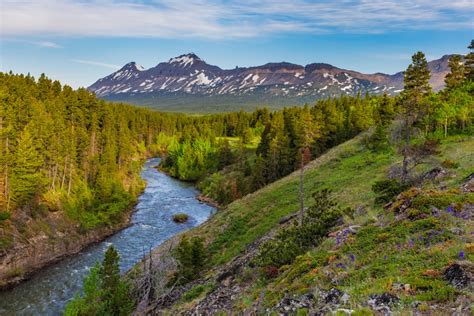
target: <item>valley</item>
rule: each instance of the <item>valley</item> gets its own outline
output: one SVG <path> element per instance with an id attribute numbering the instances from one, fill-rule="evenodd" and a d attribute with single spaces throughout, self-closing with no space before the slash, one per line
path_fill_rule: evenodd
<path id="1" fill-rule="evenodd" d="M 435 312 L 468 314 L 472 309 L 473 264 L 472 215 L 474 200 L 474 123 L 474 52 L 465 56 L 455 55 L 448 59 L 449 71 L 438 91 L 432 84 L 438 79 L 423 52 L 416 52 L 402 77 L 400 93 L 351 93 L 314 99 L 310 105 L 286 107 L 275 111 L 262 106 L 252 111 L 227 112 L 198 115 L 162 112 L 104 100 L 85 88 L 74 89 L 41 75 L 38 79 L 26 74 L 0 73 L 0 167 L 0 277 L 2 287 L 0 313 L 85 315 L 232 314 L 335 314 L 366 315 Z M 174 84 L 176 69 L 194 76 L 195 83 L 202 87 L 188 93 L 202 93 L 213 84 L 202 71 L 220 71 L 193 55 L 182 55 L 158 66 L 169 74 L 163 85 Z M 284 63 L 265 66 L 277 82 L 290 75 L 300 80 L 310 72 L 336 83 L 362 75 L 321 64 L 296 77 L 302 67 Z M 144 87 L 141 73 L 149 72 L 133 63 L 107 78 Z M 244 79 L 257 82 L 259 78 L 244 69 Z M 198 201 L 210 201 L 215 208 Z"/>

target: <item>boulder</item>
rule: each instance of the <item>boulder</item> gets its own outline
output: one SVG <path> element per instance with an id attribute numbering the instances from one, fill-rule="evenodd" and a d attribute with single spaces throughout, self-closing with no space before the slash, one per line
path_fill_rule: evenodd
<path id="1" fill-rule="evenodd" d="M 473 289 L 474 264 L 468 261 L 460 261 L 452 264 L 447 267 L 444 272 L 444 279 L 452 285 L 458 289 L 468 288 Z"/>

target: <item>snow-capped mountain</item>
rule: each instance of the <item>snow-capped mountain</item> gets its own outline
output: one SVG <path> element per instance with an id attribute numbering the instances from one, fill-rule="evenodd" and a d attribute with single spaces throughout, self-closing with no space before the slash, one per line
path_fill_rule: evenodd
<path id="1" fill-rule="evenodd" d="M 177 104 L 184 105 L 188 103 L 203 104 L 219 103 L 220 108 L 224 110 L 227 104 L 239 104 L 243 106 L 273 105 L 278 106 L 300 104 L 331 96 L 363 94 L 367 92 L 373 94 L 397 94 L 403 89 L 403 73 L 391 75 L 381 73 L 365 74 L 355 71 L 343 69 L 324 63 L 315 63 L 304 66 L 285 62 L 277 63 L 270 63 L 260 66 L 225 70 L 209 64 L 192 53 L 172 58 L 168 61 L 146 70 L 134 62 L 129 63 L 109 76 L 100 79 L 88 88 L 102 98 L 149 105 L 161 108 L 169 108 Z M 435 90 L 442 87 L 445 74 L 449 71 L 447 64 L 449 56 L 447 55 L 428 64 L 432 73 L 432 85 Z"/>

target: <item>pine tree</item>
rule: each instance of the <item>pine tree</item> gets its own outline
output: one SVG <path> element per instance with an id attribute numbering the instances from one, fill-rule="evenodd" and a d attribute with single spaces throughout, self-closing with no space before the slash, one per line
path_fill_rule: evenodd
<path id="1" fill-rule="evenodd" d="M 82 297 L 77 294 L 73 300 L 68 304 L 65 311 L 65 315 L 112 315 L 123 316 L 130 315 L 133 309 L 133 302 L 128 293 L 128 285 L 121 279 L 119 265 L 120 258 L 118 253 L 112 245 L 106 251 L 102 264 L 98 264 L 92 268 L 89 274 L 84 280 L 84 294 Z"/>
<path id="2" fill-rule="evenodd" d="M 194 237 L 190 240 L 184 236 L 177 247 L 174 251 L 174 256 L 178 262 L 178 269 L 175 278 L 178 283 L 185 283 L 193 280 L 199 277 L 200 273 L 204 267 L 205 260 L 206 256 L 206 251 L 203 244 L 202 239 Z"/>
<path id="3" fill-rule="evenodd" d="M 36 192 L 41 183 L 41 175 L 38 171 L 43 162 L 38 152 L 34 146 L 34 140 L 27 127 L 21 132 L 18 144 L 17 144 L 12 165 L 10 179 L 10 192 L 13 202 L 18 206 L 29 203 Z"/>
<path id="4" fill-rule="evenodd" d="M 402 104 L 404 124 L 404 136 L 403 145 L 401 151 L 403 155 L 403 159 L 401 181 L 405 183 L 408 179 L 408 170 L 410 146 L 413 130 L 413 126 L 420 120 L 426 112 L 425 103 L 422 99 L 431 93 L 431 87 L 429 84 L 430 76 L 430 72 L 427 66 L 427 62 L 424 53 L 418 52 L 412 56 L 412 62 L 408 67 L 404 75 L 404 90 L 401 95 L 402 99 Z"/>
<path id="5" fill-rule="evenodd" d="M 447 74 L 445 78 L 446 88 L 447 90 L 451 90 L 459 87 L 463 82 L 465 78 L 465 71 L 464 66 L 462 62 L 462 57 L 459 55 L 453 55 L 450 59 L 449 61 L 450 73 Z"/>
<path id="6" fill-rule="evenodd" d="M 468 80 L 473 81 L 474 81 L 474 40 L 471 40 L 471 42 L 469 46 L 467 47 L 471 50 L 465 57 L 465 71 L 466 75 L 465 76 Z"/>

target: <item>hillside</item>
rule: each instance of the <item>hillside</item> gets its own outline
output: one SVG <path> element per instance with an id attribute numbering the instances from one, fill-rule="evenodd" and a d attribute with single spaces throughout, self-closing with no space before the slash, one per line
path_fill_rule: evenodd
<path id="1" fill-rule="evenodd" d="M 370 94 L 379 95 L 386 93 L 392 95 L 398 94 L 403 88 L 403 72 L 390 75 L 381 73 L 367 74 L 352 70 L 343 69 L 324 63 L 314 63 L 303 66 L 286 62 L 272 63 L 251 67 L 237 67 L 233 69 L 223 69 L 209 64 L 195 54 L 191 53 L 172 58 L 167 62 L 161 62 L 157 66 L 146 69 L 134 62 L 130 62 L 117 71 L 97 81 L 88 88 L 99 97 L 114 101 L 122 101 L 146 106 L 165 111 L 202 112 L 227 112 L 240 109 L 251 110 L 263 105 L 276 109 L 288 106 L 312 103 L 317 99 L 322 99 L 344 95 Z M 448 62 L 450 55 L 446 55 L 427 64 L 432 76 L 430 83 L 437 92 L 444 86 L 444 77 L 449 71 Z"/>
<path id="2" fill-rule="evenodd" d="M 459 167 L 451 169 L 446 166 L 435 180 L 426 180 L 421 188 L 409 190 L 391 209 L 374 203 L 375 194 L 370 190 L 374 182 L 384 178 L 390 167 L 402 159 L 391 149 L 375 152 L 366 149 L 364 143 L 365 135 L 361 135 L 335 148 L 308 164 L 304 180 L 307 204 L 311 205 L 310 192 L 329 186 L 340 204 L 356 209 L 353 218 L 348 217 L 314 248 L 296 259 L 292 264 L 281 267 L 271 278 L 265 278 L 253 259 L 258 255 L 259 245 L 288 223 L 281 219 L 298 211 L 298 192 L 299 172 L 294 173 L 258 191 L 232 203 L 204 224 L 187 234 L 203 237 L 210 252 L 210 267 L 203 277 L 189 284 L 169 290 L 147 307 L 147 311 L 172 313 L 265 312 L 305 314 L 309 312 L 358 311 L 362 314 L 370 314 L 374 311 L 387 309 L 408 312 L 434 311 L 448 313 L 454 305 L 461 314 L 468 311 L 472 296 L 472 229 L 472 207 L 474 200 L 472 177 L 474 170 L 474 136 L 458 136 L 443 140 L 438 153 L 420 167 L 418 172 L 423 173 L 441 165 Z M 161 278 L 173 267 L 166 252 L 179 240 L 175 238 L 154 251 L 152 262 L 155 268 L 166 269 L 160 273 Z M 399 207 L 408 200 L 413 201 L 409 213 Z M 460 186 L 470 180 L 470 184 L 461 191 Z"/>

